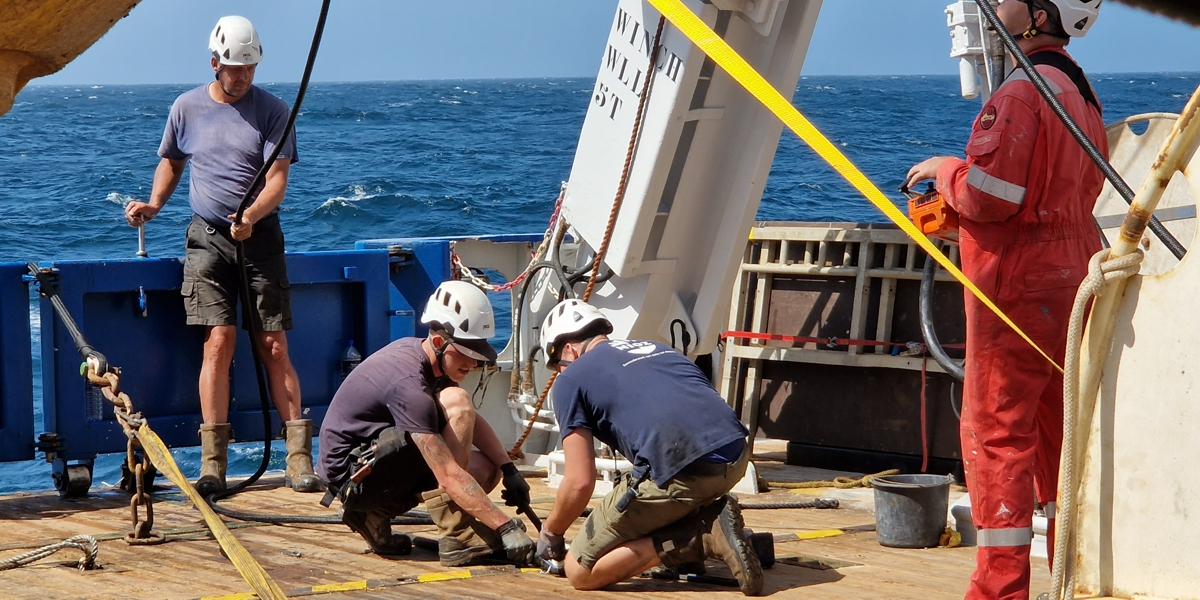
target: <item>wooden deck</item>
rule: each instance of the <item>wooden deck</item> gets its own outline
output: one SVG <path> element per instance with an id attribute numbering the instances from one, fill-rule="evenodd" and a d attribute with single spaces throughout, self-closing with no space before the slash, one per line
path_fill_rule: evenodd
<path id="1" fill-rule="evenodd" d="M 118 490 L 93 490 L 91 498 L 65 501 L 53 493 L 0 495 L 0 560 L 80 533 L 100 538 L 99 570 L 81 572 L 72 568 L 80 553 L 72 548 L 26 567 L 0 572 L 0 595 L 6 598 L 181 599 L 223 597 L 250 598 L 249 589 L 204 527 L 201 518 L 178 490 L 163 484 L 155 494 L 155 531 L 167 534 L 167 543 L 155 546 L 129 546 L 121 540 L 129 525 L 128 495 Z M 639 578 L 601 592 L 574 592 L 565 579 L 503 567 L 474 567 L 469 578 L 437 580 L 438 572 L 463 578 L 462 569 L 440 568 L 435 553 L 418 549 L 402 560 L 389 560 L 366 552 L 362 540 L 342 525 L 264 525 L 232 521 L 233 532 L 289 595 L 352 599 L 422 597 L 519 598 L 539 597 L 704 598 L 742 597 L 738 592 L 715 586 Z M 777 564 L 766 572 L 766 593 L 777 597 L 935 600 L 961 598 L 974 564 L 975 548 L 904 550 L 884 548 L 876 542 L 869 490 L 841 491 L 843 509 L 745 510 L 746 526 L 792 540 L 776 543 Z M 241 510 L 290 514 L 329 515 L 316 494 L 301 495 L 280 487 L 282 475 L 264 477 L 260 484 L 228 502 Z M 800 480 L 828 475 L 781 464 L 781 454 L 768 445 L 755 455 L 760 474 L 771 480 Z M 530 478 L 536 509 L 544 518 L 554 497 L 539 478 Z M 1049 589 L 1049 578 L 1043 559 L 1034 559 L 1034 593 Z M 802 497 L 784 491 L 743 498 L 745 503 L 794 500 Z M 436 530 L 432 526 L 397 528 L 421 536 L 436 538 Z M 709 562 L 709 574 L 727 574 L 723 566 Z"/>

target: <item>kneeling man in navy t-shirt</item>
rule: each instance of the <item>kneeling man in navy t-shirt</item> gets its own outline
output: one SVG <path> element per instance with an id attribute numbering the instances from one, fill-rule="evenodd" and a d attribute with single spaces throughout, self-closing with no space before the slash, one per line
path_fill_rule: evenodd
<path id="1" fill-rule="evenodd" d="M 541 559 L 565 561 L 565 574 L 576 589 L 597 589 L 632 577 L 660 564 L 671 569 L 715 558 L 728 564 L 745 595 L 760 594 L 763 581 L 761 563 L 743 537 L 743 522 L 737 503 L 728 493 L 744 475 L 748 461 L 745 428 L 695 364 L 669 346 L 649 341 L 609 340 L 613 325 L 595 308 L 578 300 L 566 300 L 553 308 L 539 331 L 548 366 L 560 373 L 553 387 L 554 410 L 564 439 L 565 473 L 552 511 L 542 528 L 537 550 Z M 567 552 L 563 535 L 587 505 L 595 484 L 595 446 L 596 439 L 622 452 L 635 466 L 590 515 Z"/>

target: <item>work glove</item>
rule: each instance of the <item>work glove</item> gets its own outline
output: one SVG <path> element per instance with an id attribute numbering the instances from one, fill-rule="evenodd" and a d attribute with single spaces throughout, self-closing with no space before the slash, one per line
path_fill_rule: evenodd
<path id="1" fill-rule="evenodd" d="M 525 524 L 518 518 L 514 518 L 500 527 L 496 532 L 500 534 L 502 543 L 508 559 L 518 566 L 533 565 L 535 558 L 535 545 L 531 538 L 525 533 Z"/>
<path id="2" fill-rule="evenodd" d="M 512 507 L 521 508 L 530 505 L 530 487 L 518 470 L 514 464 L 510 462 L 500 467 L 503 474 L 502 484 L 504 489 L 501 493 L 501 497 L 505 500 L 505 504 Z"/>
<path id="3" fill-rule="evenodd" d="M 543 560 L 550 561 L 564 561 L 567 552 L 564 536 L 551 533 L 544 527 L 540 533 L 537 545 L 537 557 Z"/>

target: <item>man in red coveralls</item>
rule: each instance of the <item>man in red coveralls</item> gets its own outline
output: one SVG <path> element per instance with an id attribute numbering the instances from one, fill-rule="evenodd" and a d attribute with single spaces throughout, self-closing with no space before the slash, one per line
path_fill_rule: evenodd
<path id="1" fill-rule="evenodd" d="M 982 108 L 966 147 L 967 158 L 933 157 L 911 168 L 906 184 L 936 178 L 937 190 L 960 216 L 960 249 L 964 273 L 1058 364 L 1064 359 L 1067 324 L 1076 290 L 1085 275 L 1089 258 L 1102 247 L 1091 212 L 1105 179 L 1021 70 L 1016 68 Z M 967 320 L 967 352 L 964 406 L 961 421 L 962 453 L 978 536 L 977 566 L 966 595 L 969 599 L 1028 599 L 1034 497 L 1053 520 L 1062 438 L 1062 374 L 969 292 L 964 294 Z M 1101 0 L 1002 0 L 996 12 L 1084 133 L 1107 156 L 1107 141 L 1100 107 L 1084 74 L 1063 49 L 1071 37 L 1082 37 L 1095 21 Z"/>

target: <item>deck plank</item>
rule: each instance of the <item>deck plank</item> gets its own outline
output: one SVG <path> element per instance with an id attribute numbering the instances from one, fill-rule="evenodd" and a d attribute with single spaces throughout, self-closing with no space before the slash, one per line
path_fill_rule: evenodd
<path id="1" fill-rule="evenodd" d="M 533 573 L 511 573 L 443 582 L 400 584 L 421 574 L 457 570 L 440 567 L 435 554 L 421 549 L 399 561 L 368 554 L 364 542 L 342 525 L 248 525 L 232 520 L 233 532 L 284 590 L 365 580 L 391 582 L 385 587 L 312 596 L 317 598 L 382 599 L 414 595 L 437 598 L 585 597 L 590 598 L 741 598 L 737 590 L 677 582 L 639 579 L 599 592 L 575 592 L 564 579 Z M 780 562 L 766 574 L 766 592 L 777 597 L 880 599 L 947 600 L 961 598 L 974 565 L 975 548 L 904 550 L 880 547 L 875 538 L 872 514 L 853 501 L 843 504 L 860 508 L 745 510 L 747 527 L 780 535 L 835 529 L 847 531 L 844 535 L 779 542 L 776 547 L 777 556 L 811 557 L 849 566 L 819 569 Z M 192 531 L 170 534 L 168 544 L 135 548 L 116 538 L 100 542 L 99 571 L 81 572 L 70 568 L 80 553 L 69 549 L 28 567 L 0 572 L 2 596 L 15 599 L 76 598 L 127 600 L 131 598 L 187 599 L 243 593 L 250 590 L 205 529 L 198 513 L 168 484 L 156 490 L 156 530 Z M 128 496 L 117 490 L 98 490 L 87 500 L 62 500 L 52 493 L 0 495 L 0 559 L 80 533 L 114 536 L 123 534 L 129 526 Z M 334 512 L 319 506 L 317 494 L 300 495 L 280 486 L 282 475 L 269 474 L 260 484 L 229 501 L 229 506 L 248 511 L 329 516 Z M 772 477 L 810 478 L 822 476 L 785 467 L 766 444 L 758 458 Z M 530 479 L 536 510 L 544 517 L 549 511 L 554 494 L 538 479 Z M 746 503 L 803 500 L 804 495 L 777 491 L 743 499 Z M 1033 570 L 1034 592 L 1050 587 L 1044 560 L 1036 559 Z M 437 536 L 433 526 L 403 526 L 397 530 L 432 538 Z M 709 564 L 711 574 L 728 574 L 723 565 Z"/>

